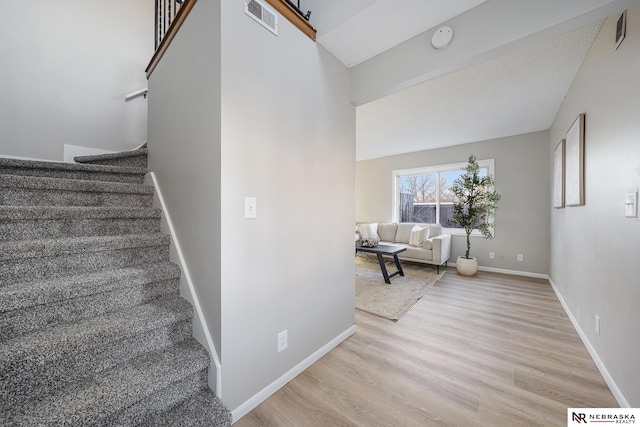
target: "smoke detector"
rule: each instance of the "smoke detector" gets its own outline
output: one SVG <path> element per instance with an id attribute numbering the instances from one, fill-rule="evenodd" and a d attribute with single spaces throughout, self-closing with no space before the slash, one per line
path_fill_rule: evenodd
<path id="1" fill-rule="evenodd" d="M 451 42 L 453 35 L 453 31 L 451 27 L 447 26 L 443 26 L 435 31 L 432 37 L 431 43 L 435 49 L 440 49 L 445 48 Z"/>

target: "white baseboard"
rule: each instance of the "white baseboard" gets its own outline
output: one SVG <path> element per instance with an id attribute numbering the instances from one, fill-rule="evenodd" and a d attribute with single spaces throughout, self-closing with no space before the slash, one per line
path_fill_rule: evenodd
<path id="1" fill-rule="evenodd" d="M 530 277 L 534 278 L 549 279 L 548 274 L 535 273 L 531 272 L 522 271 L 514 270 L 504 269 L 489 267 L 480 266 L 477 268 L 481 271 L 493 272 L 498 273 Z"/>
<path id="2" fill-rule="evenodd" d="M 232 411 L 232 418 L 234 422 L 238 420 L 248 413 L 289 382 L 338 345 L 356 332 L 356 325 L 353 325 L 322 347 L 291 369 L 238 407 Z"/>
<path id="3" fill-rule="evenodd" d="M 478 266 L 478 271 L 483 271 L 499 273 L 504 274 L 515 275 L 534 278 L 549 279 L 549 275 L 547 274 L 538 273 L 506 269 L 494 268 L 495 267 Z M 447 267 L 456 267 L 456 263 L 447 262 Z"/>
<path id="4" fill-rule="evenodd" d="M 623 408 L 630 408 L 631 406 L 614 380 L 608 371 L 605 365 L 600 358 L 597 352 L 588 339 L 577 320 L 572 313 L 558 289 L 553 280 L 549 277 L 549 281 L 556 295 L 563 307 L 565 312 L 571 321 L 592 358 L 619 405 Z"/>

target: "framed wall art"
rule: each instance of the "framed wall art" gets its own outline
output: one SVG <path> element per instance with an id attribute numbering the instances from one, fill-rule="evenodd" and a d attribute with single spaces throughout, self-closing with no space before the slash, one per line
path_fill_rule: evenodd
<path id="1" fill-rule="evenodd" d="M 565 188 L 565 170 L 564 166 L 565 162 L 565 138 L 558 145 L 554 151 L 553 160 L 553 208 L 563 208 L 565 204 L 564 196 Z"/>
<path id="2" fill-rule="evenodd" d="M 581 206 L 585 204 L 584 187 L 584 145 L 585 123 L 585 113 L 580 113 L 567 132 L 565 145 L 565 195 L 564 199 L 565 206 Z"/>

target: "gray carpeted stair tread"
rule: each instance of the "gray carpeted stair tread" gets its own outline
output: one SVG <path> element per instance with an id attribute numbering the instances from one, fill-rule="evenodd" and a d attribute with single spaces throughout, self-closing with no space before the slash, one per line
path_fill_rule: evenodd
<path id="1" fill-rule="evenodd" d="M 148 156 L 148 151 L 145 147 L 140 149 L 111 153 L 107 153 L 95 155 L 82 156 L 78 156 L 74 157 L 74 160 L 79 163 L 91 163 L 97 161 L 117 159 L 123 158 L 144 156 Z"/>
<path id="2" fill-rule="evenodd" d="M 161 219 L 161 209 L 152 207 L 100 207 L 68 206 L 6 206 L 0 205 L 0 220 L 29 220 L 36 219 L 40 220 L 79 219 L 120 218 L 148 218 Z"/>
<path id="3" fill-rule="evenodd" d="M 105 427 L 118 426 L 140 426 L 152 416 L 155 414 L 160 414 L 169 410 L 200 391 L 209 388 L 208 381 L 207 370 L 202 370 L 183 379 L 173 383 L 169 386 L 156 392 L 151 395 L 109 418 L 99 423 Z M 161 421 L 155 426 L 168 426 Z"/>
<path id="4" fill-rule="evenodd" d="M 7 367 L 17 363 L 21 363 L 37 366 L 62 357 L 73 352 L 82 352 L 99 344 L 111 341 L 115 341 L 147 331 L 192 318 L 192 308 L 189 302 L 181 298 L 172 298 L 167 301 L 151 303 L 68 325 L 63 325 L 38 332 L 15 339 L 0 343 L 0 377 L 4 377 L 9 371 Z"/>
<path id="5" fill-rule="evenodd" d="M 180 270 L 177 265 L 169 263 L 128 268 L 101 271 L 64 278 L 8 286 L 0 289 L 0 342 L 46 328 L 67 324 L 148 303 L 171 294 L 179 295 Z"/>
<path id="6" fill-rule="evenodd" d="M 42 305 L 52 304 L 70 299 L 83 297 L 102 292 L 106 292 L 118 289 L 166 280 L 179 279 L 181 274 L 180 268 L 175 264 L 168 262 L 167 263 L 147 265 L 134 267 L 105 270 L 60 278 L 20 283 L 0 288 L 0 313 Z"/>
<path id="7" fill-rule="evenodd" d="M 140 425 L 140 427 L 167 426 L 192 427 L 223 427 L 231 425 L 232 419 L 232 414 L 217 397 L 214 392 L 209 389 L 205 389 L 200 391 L 164 413 L 158 414 Z"/>
<path id="8" fill-rule="evenodd" d="M 62 325 L 19 337 L 0 344 L 0 411 L 8 409 L 4 405 L 16 405 L 28 398 L 39 398 L 59 391 L 70 383 L 81 381 L 149 351 L 157 351 L 190 338 L 192 333 L 191 323 L 193 314 L 190 304 L 175 293 L 148 304 L 67 325 Z"/>
<path id="9" fill-rule="evenodd" d="M 19 206 L 115 206 L 148 207 L 153 204 L 153 187 L 140 184 L 136 184 L 115 182 L 89 181 L 74 179 L 48 178 L 12 175 L 0 175 L 0 205 Z"/>
<path id="10" fill-rule="evenodd" d="M 94 236 L 55 239 L 0 242 L 0 287 L 8 286 L 28 280 L 39 280 L 58 277 L 72 276 L 87 272 L 165 262 L 169 260 L 169 248 L 170 238 L 166 235 L 158 233 L 146 235 Z"/>
<path id="11" fill-rule="evenodd" d="M 57 239 L 48 239 L 4 242 L 0 242 L 0 261 L 28 258 L 37 258 L 58 256 L 66 254 L 109 251 L 132 248 L 169 245 L 171 238 L 167 235 L 159 233 L 150 235 L 144 234 L 134 234 L 114 236 L 93 236 L 73 237 Z"/>
<path id="12" fill-rule="evenodd" d="M 117 206 L 148 207 L 152 205 L 154 191 L 153 187 L 142 184 L 55 178 L 8 175 L 0 175 L 0 205 L 30 206 Z"/>
<path id="13" fill-rule="evenodd" d="M 9 241 L 52 238 L 77 237 L 93 235 L 99 236 L 140 233 L 159 233 L 161 229 L 160 224 L 161 210 L 156 208 L 83 207 L 51 206 L 0 206 L 0 241 Z"/>
<path id="14" fill-rule="evenodd" d="M 58 393 L 73 384 L 87 380 L 143 354 L 162 350 L 181 343 L 192 338 L 191 319 L 168 326 L 156 329 L 118 341 L 109 343 L 108 347 L 93 348 L 82 354 L 73 354 L 64 359 L 58 359 L 53 363 L 42 366 L 36 366 L 33 370 L 17 372 L 19 376 L 12 378 L 13 382 L 5 385 L 0 390 L 0 413 L 14 406 L 23 405 L 30 400 L 40 400 Z"/>
<path id="15" fill-rule="evenodd" d="M 132 285 L 126 288 L 114 290 L 66 300 L 53 304 L 35 306 L 20 310 L 0 313 L 0 342 L 60 325 L 70 324 L 114 312 L 172 297 L 177 298 L 179 294 L 179 279 L 174 279 L 147 283 L 139 285 Z"/>
<path id="16" fill-rule="evenodd" d="M 40 189 L 74 191 L 115 193 L 138 194 L 153 194 L 154 190 L 153 187 L 142 184 L 130 183 L 110 182 L 83 180 L 66 179 L 60 178 L 38 177 L 11 175 L 0 175 L 0 187 L 9 188 Z"/>
<path id="17" fill-rule="evenodd" d="M 103 373 L 90 380 L 69 387 L 61 393 L 39 400 L 35 400 L 24 406 L 7 414 L 6 422 L 11 425 L 134 425 L 125 419 L 119 418 L 117 423 L 113 421 L 120 411 L 130 411 L 129 418 L 139 415 L 129 409 L 138 406 L 140 411 L 149 406 L 144 402 L 155 394 L 165 391 L 171 395 L 172 385 L 206 370 L 209 360 L 206 350 L 193 338 L 177 346 L 172 346 L 163 351 L 145 354 Z"/>
<path id="18" fill-rule="evenodd" d="M 145 175 L 147 171 L 145 167 L 134 167 L 90 164 L 57 162 L 38 161 L 4 158 L 0 158 L 0 175 L 37 176 L 45 177 L 116 182 L 142 183 Z"/>
<path id="19" fill-rule="evenodd" d="M 77 156 L 73 159 L 79 163 L 83 163 L 107 165 L 136 166 L 146 168 L 148 151 L 145 147 L 140 149 L 120 152 L 86 156 Z"/>
<path id="20" fill-rule="evenodd" d="M 79 158 L 79 164 L 0 159 L 0 424 L 20 426 L 55 425 L 130 426 L 142 425 L 227 426 L 231 423 L 230 413 L 208 388 L 207 370 L 210 362 L 207 352 L 192 336 L 193 307 L 179 296 L 180 268 L 169 261 L 170 238 L 160 231 L 161 211 L 153 207 L 154 187 L 141 184 L 146 170 L 147 154 L 147 149 Z"/>

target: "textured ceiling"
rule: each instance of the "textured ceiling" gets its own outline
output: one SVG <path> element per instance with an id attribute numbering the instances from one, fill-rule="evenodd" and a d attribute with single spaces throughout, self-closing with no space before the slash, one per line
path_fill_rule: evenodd
<path id="1" fill-rule="evenodd" d="M 318 41 L 348 67 L 356 65 L 374 56 L 473 8 L 487 0 L 375 0 L 365 8 L 328 32 L 318 37 Z"/>
<path id="2" fill-rule="evenodd" d="M 598 21 L 531 46 L 402 91 L 357 108 L 356 156 L 358 160 L 436 148 L 549 129 L 557 112 L 604 21 Z"/>

